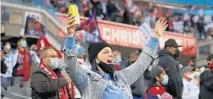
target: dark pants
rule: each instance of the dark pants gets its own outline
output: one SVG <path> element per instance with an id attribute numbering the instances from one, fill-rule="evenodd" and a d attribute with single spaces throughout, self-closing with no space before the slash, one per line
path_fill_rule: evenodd
<path id="1" fill-rule="evenodd" d="M 5 88 L 5 90 L 8 86 L 9 88 L 11 77 L 1 77 L 1 87 Z"/>
<path id="2" fill-rule="evenodd" d="M 11 77 L 1 77 L 1 98 L 5 97 L 4 96 L 4 92 L 6 92 L 8 87 L 9 87 L 10 83 Z"/>
<path id="3" fill-rule="evenodd" d="M 142 99 L 142 96 L 137 96 L 133 95 L 133 99 Z"/>

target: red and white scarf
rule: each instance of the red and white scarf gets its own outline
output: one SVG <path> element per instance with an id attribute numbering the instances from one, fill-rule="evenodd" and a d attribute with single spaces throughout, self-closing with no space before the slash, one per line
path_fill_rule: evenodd
<path id="1" fill-rule="evenodd" d="M 28 51 L 26 50 L 28 49 L 24 49 L 23 52 L 18 46 L 18 60 L 17 60 L 20 65 L 21 63 L 20 67 L 18 67 L 17 71 L 16 71 L 18 75 L 22 75 L 23 76 L 23 80 L 25 81 L 29 81 L 30 75 L 30 56 Z"/>
<path id="2" fill-rule="evenodd" d="M 58 90 L 59 96 L 60 99 L 74 99 L 74 86 L 73 88 L 74 84 L 72 83 L 70 84 L 69 84 L 63 88 L 59 88 Z M 51 78 L 51 79 L 56 80 L 57 80 L 59 75 L 59 77 L 64 77 L 60 72 L 59 74 L 58 72 L 58 77 L 55 72 L 52 71 L 54 70 L 52 70 L 48 67 L 46 66 L 41 62 L 39 66 L 39 68 L 43 70 L 49 74 Z"/>

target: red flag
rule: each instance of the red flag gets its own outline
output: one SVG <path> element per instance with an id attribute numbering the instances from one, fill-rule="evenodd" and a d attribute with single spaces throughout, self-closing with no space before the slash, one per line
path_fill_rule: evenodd
<path id="1" fill-rule="evenodd" d="M 43 37 L 39 37 L 38 41 L 37 42 L 37 47 L 40 51 L 41 50 L 46 47 L 48 46 L 52 46 L 53 47 L 49 42 L 47 39 L 48 38 Z M 59 58 L 62 58 L 62 53 L 55 48 L 54 48 L 57 52 Z"/>

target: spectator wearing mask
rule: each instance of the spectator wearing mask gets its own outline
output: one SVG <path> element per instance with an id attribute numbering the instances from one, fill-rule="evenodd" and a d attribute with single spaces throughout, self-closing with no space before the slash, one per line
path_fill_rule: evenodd
<path id="1" fill-rule="evenodd" d="M 30 58 L 28 48 L 27 42 L 25 37 L 21 36 L 20 36 L 18 41 L 17 44 L 18 44 L 17 51 L 18 54 L 16 66 L 14 69 L 16 69 L 14 72 L 14 76 L 23 76 L 24 81 L 28 81 L 29 79 L 30 63 Z"/>
<path id="2" fill-rule="evenodd" d="M 77 56 L 77 60 L 79 64 L 83 69 L 87 70 L 91 70 L 92 67 L 91 66 L 88 59 L 87 58 L 86 51 L 84 47 L 79 45 L 77 45 L 78 50 L 77 53 L 78 51 Z M 80 99 L 81 97 L 81 95 L 78 89 L 75 87 L 75 97 L 76 99 Z"/>
<path id="3" fill-rule="evenodd" d="M 166 73 L 165 69 L 161 68 L 163 67 L 158 66 L 157 67 L 153 67 L 151 71 L 150 72 L 150 76 L 152 80 L 153 84 L 147 91 L 146 96 L 146 98 L 144 99 L 173 99 L 173 97 L 168 93 L 164 87 L 165 86 L 168 84 L 169 78 L 167 74 Z"/>
<path id="4" fill-rule="evenodd" d="M 203 72 L 200 77 L 200 90 L 199 99 L 212 99 L 213 95 L 213 54 L 209 55 L 207 59 L 208 63 L 208 69 Z"/>
<path id="5" fill-rule="evenodd" d="M 88 60 L 86 51 L 84 47 L 79 45 L 77 45 L 78 49 L 78 51 L 77 56 L 78 54 L 77 58 L 78 56 L 77 60 L 80 66 L 85 69 L 90 70 L 91 70 L 92 67 L 91 66 Z"/>
<path id="6" fill-rule="evenodd" d="M 199 88 L 200 85 L 200 77 L 201 73 L 200 68 L 196 68 L 196 66 L 193 71 L 194 79 L 194 81 Z"/>
<path id="7" fill-rule="evenodd" d="M 182 47 L 181 46 L 177 44 L 177 43 L 174 39 L 170 39 L 165 42 L 165 46 L 163 50 L 159 51 L 159 53 L 158 53 L 160 58 L 159 61 L 158 65 L 165 69 L 169 69 L 166 71 L 169 78 L 169 81 L 167 85 L 165 86 L 168 92 L 176 99 L 181 99 L 182 97 L 183 85 L 182 78 L 179 71 L 178 64 L 175 58 L 174 57 L 177 51 L 178 47 Z"/>
<path id="8" fill-rule="evenodd" d="M 30 56 L 27 45 L 27 41 L 26 41 L 25 37 L 21 36 L 17 39 L 19 39 L 17 43 L 18 47 L 17 45 L 16 56 L 16 60 L 18 61 L 15 61 L 16 63 L 14 67 L 13 66 L 13 71 L 12 75 L 14 76 L 11 82 L 13 87 L 14 86 L 21 87 L 24 91 L 24 95 L 29 96 L 30 96 L 29 82 L 30 76 Z"/>
<path id="9" fill-rule="evenodd" d="M 114 58 L 112 63 L 114 64 L 116 72 L 117 71 L 121 70 L 120 69 L 120 66 L 122 61 L 121 54 L 118 50 L 116 50 L 113 52 L 113 56 Z"/>
<path id="10" fill-rule="evenodd" d="M 40 63 L 40 60 L 38 54 L 38 49 L 36 45 L 34 44 L 30 46 L 30 52 L 31 60 L 31 64 L 33 62 L 36 67 L 38 67 Z"/>
<path id="11" fill-rule="evenodd" d="M 30 65 L 30 70 L 31 74 L 38 66 L 39 68 L 40 60 L 40 59 L 38 55 L 38 49 L 36 45 L 34 44 L 30 46 L 30 61 L 31 67 Z"/>
<path id="12" fill-rule="evenodd" d="M 70 88 L 71 81 L 69 77 L 66 73 L 65 68 L 64 66 L 59 64 L 59 61 L 57 53 L 54 48 L 53 48 L 49 46 L 47 47 L 46 47 L 40 51 L 40 56 L 41 62 L 39 66 L 35 72 L 33 72 L 31 79 L 32 97 L 32 99 L 74 99 L 72 96 L 71 91 L 72 93 L 71 86 Z"/>
<path id="13" fill-rule="evenodd" d="M 15 50 L 12 50 L 11 45 L 9 42 L 6 42 L 3 47 L 4 51 L 3 54 L 4 56 L 2 58 L 2 66 L 6 66 L 6 71 L 5 73 L 1 73 L 1 82 L 3 88 L 7 90 L 7 87 L 9 87 L 12 76 L 13 68 L 15 66 L 17 59 L 17 52 L 16 54 Z"/>
<path id="14" fill-rule="evenodd" d="M 183 88 L 183 92 L 182 99 L 198 99 L 199 93 L 199 88 L 195 81 L 194 80 L 193 67 L 189 66 L 187 66 L 183 68 L 182 71 L 183 75 L 182 73 L 183 77 L 183 83 L 184 87 Z"/>
<path id="15" fill-rule="evenodd" d="M 182 70 L 183 66 L 178 59 L 180 55 L 180 53 L 179 49 L 177 49 L 175 54 L 174 57 L 174 58 L 177 62 L 177 67 L 180 74 L 181 72 L 181 68 Z"/>
<path id="16" fill-rule="evenodd" d="M 90 44 L 88 49 L 89 57 L 89 61 L 91 62 L 92 66 L 92 71 L 86 71 L 82 68 L 76 62 L 76 56 L 75 51 L 76 49 L 75 40 L 73 36 L 75 32 L 75 27 L 74 27 L 72 15 L 69 15 L 68 22 L 68 33 L 67 37 L 65 41 L 65 48 L 64 52 L 65 58 L 65 64 L 66 62 L 68 66 L 69 76 L 70 76 L 81 93 L 82 97 L 82 99 L 119 99 L 132 99 L 131 88 L 130 90 L 130 85 L 138 79 L 149 66 L 151 63 L 153 56 L 157 49 L 158 40 L 157 42 L 153 37 L 149 40 L 148 46 L 144 47 L 143 51 L 138 58 L 137 61 L 130 66 L 120 71 L 114 71 L 112 63 L 113 57 L 112 53 L 112 49 L 108 44 L 104 42 L 96 43 L 92 43 Z M 154 34 L 157 32 L 158 35 L 157 38 L 163 33 L 167 26 L 166 25 L 165 19 L 162 18 L 157 22 Z M 148 52 L 152 52 L 152 54 L 150 53 Z"/>

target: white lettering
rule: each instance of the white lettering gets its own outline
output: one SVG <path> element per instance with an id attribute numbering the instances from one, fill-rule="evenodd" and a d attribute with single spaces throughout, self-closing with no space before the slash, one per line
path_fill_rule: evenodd
<path id="1" fill-rule="evenodd" d="M 109 28 L 105 27 L 102 27 L 103 31 L 102 34 L 102 38 L 107 41 L 111 40 L 110 37 L 111 39 L 110 35 L 110 31 L 111 32 Z"/>

